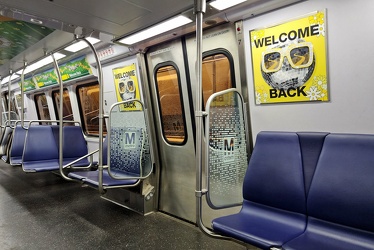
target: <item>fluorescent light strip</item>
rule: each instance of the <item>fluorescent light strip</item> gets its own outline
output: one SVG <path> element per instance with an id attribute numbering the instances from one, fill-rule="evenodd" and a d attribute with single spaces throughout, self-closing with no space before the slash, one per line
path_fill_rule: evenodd
<path id="1" fill-rule="evenodd" d="M 3 78 L 2 77 L 1 84 L 7 84 L 9 81 L 9 77 L 10 77 L 9 75 L 7 76 Z M 17 75 L 17 72 L 16 74 L 12 74 L 12 76 L 11 80 L 12 80 L 16 79 L 20 77 L 20 75 Z"/>
<path id="2" fill-rule="evenodd" d="M 53 60 L 51 56 L 48 56 L 26 67 L 24 74 L 26 74 L 44 66 L 49 64 L 53 62 Z M 61 53 L 54 53 L 54 56 L 56 60 L 58 60 L 66 56 L 67 55 L 65 55 Z M 21 75 L 23 70 L 20 70 L 16 73 Z"/>
<path id="3" fill-rule="evenodd" d="M 231 7 L 246 1 L 247 0 L 215 0 L 217 1 L 213 1 L 210 3 L 209 4 L 216 9 L 221 10 L 223 10 Z"/>
<path id="4" fill-rule="evenodd" d="M 70 52 L 74 52 L 73 53 L 81 50 L 88 47 L 87 43 L 83 41 L 79 41 L 79 42 L 72 44 L 64 49 Z M 99 42 L 100 42 L 100 40 L 92 37 L 87 37 L 89 38 L 85 38 L 93 45 Z"/>
<path id="5" fill-rule="evenodd" d="M 184 16 L 180 15 L 175 17 L 156 25 L 134 34 L 119 40 L 119 42 L 128 45 L 130 45 L 149 38 L 165 32 L 176 28 L 192 22 L 192 20 Z"/>

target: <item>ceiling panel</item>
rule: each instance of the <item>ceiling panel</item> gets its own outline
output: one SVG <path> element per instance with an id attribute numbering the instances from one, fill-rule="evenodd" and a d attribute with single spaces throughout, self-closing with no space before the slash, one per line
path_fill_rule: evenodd
<path id="1" fill-rule="evenodd" d="M 35 44 L 54 31 L 55 30 L 46 27 L 37 25 L 0 16 L 0 65 L 2 65 L 23 51 Z"/>
<path id="2" fill-rule="evenodd" d="M 55 1 L 48 3 L 61 11 L 61 13 L 71 12 L 71 15 L 80 18 L 94 18 L 101 19 L 114 24 L 119 25 L 124 25 L 134 19 L 139 18 L 143 16 L 149 15 L 152 11 L 146 8 L 132 3 L 127 1 L 119 0 L 91 1 L 93 0 L 82 0 L 78 1 L 74 0 L 53 0 Z"/>
<path id="3" fill-rule="evenodd" d="M 0 0 L 0 5 L 6 6 L 10 9 L 15 9 L 18 11 L 46 18 L 54 19 L 62 22 L 66 24 L 70 24 L 83 27 L 89 30 L 94 30 L 99 31 L 116 36 L 121 36 L 135 30 L 150 26 L 167 18 L 192 8 L 194 0 L 164 0 L 160 1 L 146 0 L 78 0 Z"/>

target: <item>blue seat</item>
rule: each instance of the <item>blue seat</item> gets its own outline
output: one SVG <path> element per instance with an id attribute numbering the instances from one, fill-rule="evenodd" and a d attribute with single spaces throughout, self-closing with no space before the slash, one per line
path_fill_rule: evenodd
<path id="1" fill-rule="evenodd" d="M 71 178 L 80 180 L 87 184 L 92 185 L 90 186 L 98 187 L 99 185 L 99 171 L 97 170 L 95 171 L 86 171 L 72 172 L 67 175 Z M 110 186 L 129 185 L 136 185 L 136 183 L 140 181 L 136 178 L 140 176 L 132 176 L 136 179 L 131 179 L 125 180 L 115 179 L 110 176 L 106 168 L 103 171 L 103 186 L 106 187 Z"/>
<path id="2" fill-rule="evenodd" d="M 59 126 L 31 126 L 28 130 L 25 142 L 24 152 L 22 160 L 22 164 L 24 171 L 31 172 L 48 171 L 59 170 Z M 63 166 L 88 154 L 88 150 L 87 145 L 80 126 L 67 126 L 63 128 Z M 90 161 L 86 158 L 72 165 L 75 167 L 84 166 L 90 166 Z"/>
<path id="3" fill-rule="evenodd" d="M 24 171 L 29 172 L 50 171 L 59 169 L 59 165 L 58 156 L 59 155 L 57 145 L 50 126 L 44 126 L 30 126 L 27 133 L 26 137 L 25 144 L 22 161 L 22 166 Z"/>
<path id="4" fill-rule="evenodd" d="M 299 137 L 296 133 L 266 132 L 262 132 L 257 135 L 256 143 L 249 164 L 244 181 L 243 194 L 244 199 L 241 211 L 239 213 L 214 219 L 212 223 L 213 230 L 223 235 L 235 238 L 261 248 L 279 247 L 288 241 L 303 233 L 306 226 L 306 200 L 303 177 L 302 158 L 299 141 Z"/>
<path id="5" fill-rule="evenodd" d="M 212 223 L 213 230 L 220 234 L 240 240 L 261 248 L 280 247 L 285 243 L 303 233 L 306 226 L 306 192 L 313 172 L 325 137 L 327 133 L 301 133 L 277 132 L 260 132 L 257 137 L 256 142 L 245 177 L 243 187 L 243 205 L 239 213 L 214 219 Z M 307 165 L 308 173 L 304 174 L 303 165 Z"/>
<path id="6" fill-rule="evenodd" d="M 16 126 L 13 133 L 13 137 L 11 146 L 9 154 L 10 160 L 10 164 L 13 165 L 21 165 L 22 163 L 22 156 L 23 154 L 25 141 L 26 135 L 27 130 L 26 130 L 19 125 L 17 126 Z"/>
<path id="7" fill-rule="evenodd" d="M 84 137 L 83 132 L 80 126 L 64 126 L 63 129 L 63 166 L 82 157 L 83 156 L 88 154 L 88 150 L 87 143 Z M 81 160 L 73 165 L 73 167 L 89 166 L 90 164 L 88 158 L 84 158 L 86 159 Z"/>
<path id="8" fill-rule="evenodd" d="M 298 237 L 284 244 L 283 249 L 323 250 L 328 249 L 351 250 L 363 250 L 374 249 L 374 135 L 329 134 L 326 138 L 310 188 L 307 201 L 308 220 L 306 231 Z"/>

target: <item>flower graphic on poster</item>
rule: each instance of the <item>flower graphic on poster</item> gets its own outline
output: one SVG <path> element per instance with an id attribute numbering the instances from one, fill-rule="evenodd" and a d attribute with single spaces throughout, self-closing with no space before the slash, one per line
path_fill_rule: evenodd
<path id="1" fill-rule="evenodd" d="M 316 86 L 311 86 L 309 90 L 306 91 L 307 95 L 307 98 L 308 96 L 310 100 L 317 100 L 322 96 L 320 95 L 321 93 Z"/>

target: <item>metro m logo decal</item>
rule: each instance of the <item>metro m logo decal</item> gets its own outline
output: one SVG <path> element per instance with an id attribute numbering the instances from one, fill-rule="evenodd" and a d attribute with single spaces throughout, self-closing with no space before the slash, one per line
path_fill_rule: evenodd
<path id="1" fill-rule="evenodd" d="M 124 137 L 124 148 L 135 148 L 136 144 L 136 133 L 134 132 L 125 132 Z"/>

